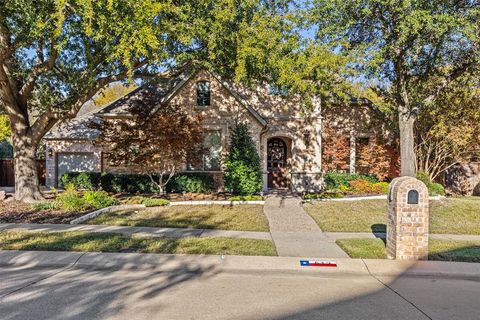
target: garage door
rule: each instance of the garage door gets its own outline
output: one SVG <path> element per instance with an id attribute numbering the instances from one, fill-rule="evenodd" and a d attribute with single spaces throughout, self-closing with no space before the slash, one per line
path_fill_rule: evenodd
<path id="1" fill-rule="evenodd" d="M 57 157 L 57 177 L 59 181 L 62 175 L 67 172 L 89 172 L 94 171 L 95 165 L 95 161 L 93 153 L 59 153 Z"/>

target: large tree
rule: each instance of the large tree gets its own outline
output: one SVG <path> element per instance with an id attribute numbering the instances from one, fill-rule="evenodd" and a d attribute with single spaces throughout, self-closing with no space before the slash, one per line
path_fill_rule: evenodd
<path id="1" fill-rule="evenodd" d="M 438 176 L 456 164 L 471 161 L 480 158 L 480 74 L 461 76 L 448 88 L 441 93 L 433 108 L 423 110 L 419 113 L 415 128 L 416 134 L 416 160 L 417 170 L 425 172 L 431 180 L 435 180 Z"/>
<path id="2" fill-rule="evenodd" d="M 415 0 L 313 0 L 308 12 L 313 26 L 316 28 L 317 42 L 324 45 L 330 45 L 335 52 L 350 54 L 350 66 L 358 71 L 356 79 L 374 81 L 386 99 L 394 105 L 398 113 L 401 159 L 401 175 L 415 175 L 414 124 L 420 110 L 434 107 L 441 92 L 457 79 L 467 72 L 473 72 L 478 67 L 480 59 L 480 2 L 476 0 L 451 0 L 445 1 Z"/>
<path id="3" fill-rule="evenodd" d="M 186 1 L 116 0 L 7 0 L 0 3 L 0 103 L 5 109 L 11 123 L 14 149 L 15 167 L 16 199 L 26 201 L 40 199 L 35 162 L 35 152 L 42 137 L 59 121 L 75 116 L 83 105 L 99 91 L 110 83 L 145 75 L 191 59 L 204 61 L 221 74 L 243 80 L 268 74 L 269 56 L 282 56 L 273 53 L 293 46 L 285 39 L 296 32 L 287 22 L 290 0 L 233 0 L 229 1 L 199 0 Z"/>

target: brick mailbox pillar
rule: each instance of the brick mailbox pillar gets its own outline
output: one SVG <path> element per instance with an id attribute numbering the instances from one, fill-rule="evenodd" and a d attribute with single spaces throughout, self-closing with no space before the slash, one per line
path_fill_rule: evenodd
<path id="1" fill-rule="evenodd" d="M 429 197 L 428 190 L 424 183 L 412 177 L 400 177 L 393 180 L 390 185 L 388 195 L 388 211 L 387 234 L 387 255 L 389 259 L 406 260 L 428 260 L 429 218 Z"/>

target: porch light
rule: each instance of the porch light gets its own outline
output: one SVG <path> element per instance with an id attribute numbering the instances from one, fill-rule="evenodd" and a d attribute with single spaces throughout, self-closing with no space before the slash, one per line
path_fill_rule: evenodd
<path id="1" fill-rule="evenodd" d="M 48 152 L 48 157 L 51 157 L 49 158 L 53 157 L 53 149 L 49 149 Z"/>

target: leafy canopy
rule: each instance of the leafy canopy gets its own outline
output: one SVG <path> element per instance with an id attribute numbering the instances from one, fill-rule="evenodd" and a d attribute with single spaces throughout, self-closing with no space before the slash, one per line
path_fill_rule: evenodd
<path id="1" fill-rule="evenodd" d="M 478 67 L 480 57 L 480 2 L 476 0 L 457 1 L 403 0 L 313 0 L 310 20 L 317 28 L 317 40 L 335 46 L 336 50 L 350 54 L 352 60 L 352 64 L 364 80 L 373 79 L 378 86 L 389 90 L 396 103 L 404 104 L 414 110 L 429 104 L 437 97 L 438 92 L 463 73 Z M 436 86 L 425 86 L 426 82 L 436 80 Z"/>

